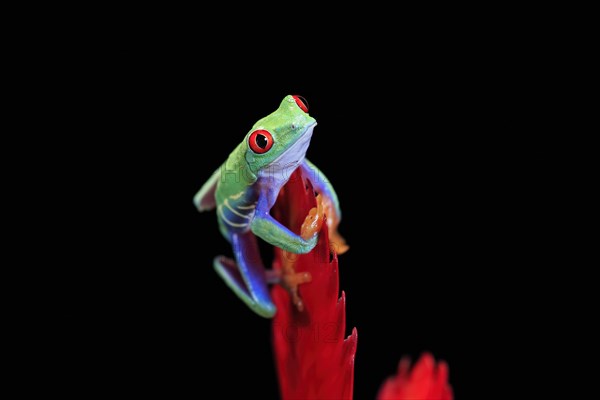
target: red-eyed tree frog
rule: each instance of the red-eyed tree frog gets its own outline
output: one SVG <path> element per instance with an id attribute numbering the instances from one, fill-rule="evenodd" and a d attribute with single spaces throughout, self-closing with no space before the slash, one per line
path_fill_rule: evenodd
<path id="1" fill-rule="evenodd" d="M 255 123 L 242 141 L 195 195 L 193 201 L 199 212 L 216 209 L 220 232 L 232 246 L 235 261 L 222 255 L 214 258 L 213 265 L 217 273 L 242 301 L 263 318 L 271 318 L 277 311 L 269 295 L 268 283 L 278 283 L 290 291 L 293 301 L 301 310 L 302 304 L 297 291 L 298 285 L 310 281 L 311 277 L 307 274 L 298 274 L 286 267 L 279 275 L 264 268 L 258 248 L 257 237 L 288 252 L 302 254 L 310 252 L 316 245 L 320 228 L 326 213 L 330 236 L 336 240 L 338 254 L 345 252 L 349 248 L 337 231 L 341 216 L 338 198 L 332 186 L 323 174 L 305 158 L 317 120 L 308 114 L 308 104 L 302 96 L 286 95 L 276 110 Z M 302 168 L 315 189 L 319 206 L 312 209 L 303 224 L 300 235 L 294 233 L 273 218 L 270 213 L 281 189 L 296 168 Z"/>

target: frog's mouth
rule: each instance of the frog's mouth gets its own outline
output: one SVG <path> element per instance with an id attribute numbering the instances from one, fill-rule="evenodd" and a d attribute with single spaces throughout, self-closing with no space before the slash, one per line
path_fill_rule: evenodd
<path id="1" fill-rule="evenodd" d="M 270 163 L 269 168 L 262 169 L 273 177 L 283 178 L 284 183 L 289 178 L 291 174 L 303 161 L 311 140 L 314 128 L 317 124 L 315 121 L 313 124 L 309 125 L 293 144 L 278 157 Z"/>

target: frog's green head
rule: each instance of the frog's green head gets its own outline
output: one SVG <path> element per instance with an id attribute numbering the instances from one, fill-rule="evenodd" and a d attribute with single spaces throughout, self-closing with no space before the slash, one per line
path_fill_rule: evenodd
<path id="1" fill-rule="evenodd" d="M 256 122 L 244 140 L 246 154 L 245 158 L 252 172 L 259 176 L 267 174 L 276 174 L 280 172 L 287 176 L 303 161 L 308 148 L 316 120 L 308 115 L 308 104 L 304 98 L 294 95 L 288 95 L 283 100 L 277 110 Z"/>

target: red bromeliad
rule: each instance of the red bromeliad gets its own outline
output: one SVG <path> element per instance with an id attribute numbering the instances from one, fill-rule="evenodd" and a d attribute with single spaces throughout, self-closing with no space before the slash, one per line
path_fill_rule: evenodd
<path id="1" fill-rule="evenodd" d="M 453 393 L 448 381 L 448 365 L 443 361 L 436 364 L 433 356 L 429 353 L 424 353 L 412 368 L 410 368 L 410 361 L 406 357 L 401 359 L 396 375 L 387 379 L 379 390 L 377 400 L 416 399 L 453 400 Z"/>
<path id="2" fill-rule="evenodd" d="M 274 265 L 274 269 L 279 270 L 293 264 L 296 273 L 309 273 L 312 278 L 311 282 L 299 286 L 298 291 L 303 303 L 302 312 L 294 305 L 287 290 L 277 285 L 272 288 L 272 297 L 278 311 L 273 320 L 273 342 L 282 399 L 352 399 L 354 363 L 357 340 L 357 332 L 354 328 L 351 335 L 344 339 L 346 327 L 345 320 L 345 293 L 339 297 L 338 259 L 329 242 L 327 224 L 323 222 L 317 245 L 313 251 L 302 256 L 284 252 L 276 248 Z M 282 190 L 274 211 L 276 218 L 295 232 L 299 232 L 305 217 L 312 208 L 318 205 L 312 188 L 300 171 L 296 170 L 288 183 Z"/>
<path id="3" fill-rule="evenodd" d="M 289 291 L 278 285 L 272 287 L 271 294 L 277 309 L 272 326 L 274 352 L 282 400 L 301 399 L 353 399 L 354 362 L 357 346 L 357 331 L 355 327 L 349 336 L 345 337 L 345 292 L 339 293 L 339 275 L 336 243 L 330 242 L 326 222 L 321 228 L 317 246 L 309 254 L 299 255 L 285 252 L 275 247 L 274 270 L 279 271 L 286 268 L 293 269 L 296 274 L 307 273 L 310 281 L 299 286 L 297 295 L 301 305 L 293 301 Z M 386 380 L 377 395 L 377 400 L 408 399 L 453 400 L 452 390 L 448 383 L 448 368 L 444 361 L 436 365 L 431 354 L 425 353 L 410 371 L 408 359 L 402 358 L 397 375 Z M 296 170 L 281 191 L 272 215 L 293 231 L 299 233 L 306 215 L 319 204 L 310 183 L 300 170 Z"/>

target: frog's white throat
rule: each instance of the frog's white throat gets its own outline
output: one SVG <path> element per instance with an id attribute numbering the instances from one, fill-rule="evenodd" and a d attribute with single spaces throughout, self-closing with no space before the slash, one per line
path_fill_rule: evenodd
<path id="1" fill-rule="evenodd" d="M 308 126 L 302 135 L 284 152 L 267 166 L 261 169 L 258 174 L 258 177 L 264 179 L 268 179 L 273 183 L 274 180 L 282 186 L 290 177 L 293 172 L 304 160 L 316 123 L 311 124 L 313 125 Z"/>

